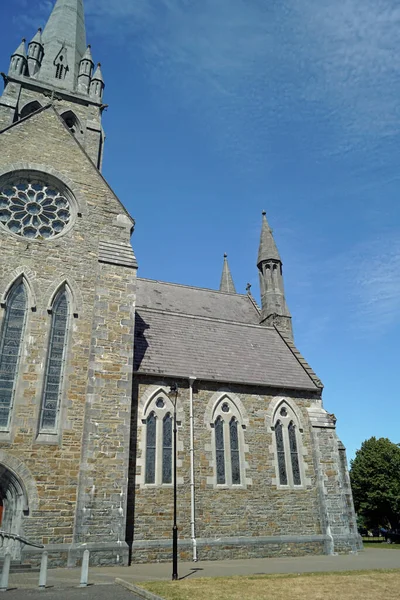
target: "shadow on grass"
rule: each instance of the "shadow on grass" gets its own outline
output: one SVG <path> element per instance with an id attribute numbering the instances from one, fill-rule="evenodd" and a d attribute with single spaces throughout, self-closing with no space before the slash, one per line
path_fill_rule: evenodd
<path id="1" fill-rule="evenodd" d="M 183 580 L 189 577 L 194 574 L 194 573 L 199 571 L 203 571 L 205 569 L 199 568 L 192 568 L 190 573 L 186 574 L 185 576 L 179 577 L 179 580 Z"/>

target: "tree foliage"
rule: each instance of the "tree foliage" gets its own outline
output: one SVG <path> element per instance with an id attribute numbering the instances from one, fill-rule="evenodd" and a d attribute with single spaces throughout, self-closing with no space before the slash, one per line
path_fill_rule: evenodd
<path id="1" fill-rule="evenodd" d="M 363 442 L 361 449 L 356 452 L 355 458 L 351 462 L 350 475 L 355 508 L 367 527 L 383 526 L 390 528 L 398 528 L 400 523 L 400 447 L 386 438 L 377 439 L 373 437 Z"/>

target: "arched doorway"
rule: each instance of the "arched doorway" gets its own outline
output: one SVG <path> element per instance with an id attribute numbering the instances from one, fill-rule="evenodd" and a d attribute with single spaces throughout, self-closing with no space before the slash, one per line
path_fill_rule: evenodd
<path id="1" fill-rule="evenodd" d="M 26 492 L 22 483 L 15 473 L 0 463 L 0 513 L 1 523 L 0 528 L 3 532 L 21 535 L 21 528 L 23 515 L 28 513 L 28 505 Z M 1 541 L 0 556 L 4 556 L 6 550 L 9 549 L 11 553 L 12 559 L 17 560 L 20 558 L 21 548 L 20 542 L 2 536 Z"/>

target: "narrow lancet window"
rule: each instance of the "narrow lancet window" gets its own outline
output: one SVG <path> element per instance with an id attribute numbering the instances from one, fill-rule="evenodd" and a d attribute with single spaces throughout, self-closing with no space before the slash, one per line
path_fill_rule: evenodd
<path id="1" fill-rule="evenodd" d="M 162 483 L 168 484 L 172 482 L 172 418 L 170 414 L 168 414 L 164 417 L 163 424 L 163 446 L 162 469 Z"/>
<path id="2" fill-rule="evenodd" d="M 216 454 L 216 462 L 217 480 L 217 484 L 225 484 L 225 462 L 224 439 L 224 432 L 223 430 L 224 422 L 219 416 L 215 422 L 215 432 Z"/>
<path id="3" fill-rule="evenodd" d="M 53 306 L 49 348 L 47 360 L 40 427 L 40 430 L 53 431 L 57 428 L 60 406 L 66 349 L 68 324 L 69 308 L 67 294 L 65 290 L 58 294 Z"/>
<path id="4" fill-rule="evenodd" d="M 0 429 L 7 430 L 9 425 L 17 376 L 19 358 L 20 356 L 27 311 L 27 297 L 24 284 L 21 282 L 12 290 L 8 299 L 6 309 L 0 340 Z"/>
<path id="5" fill-rule="evenodd" d="M 289 437 L 289 441 L 291 461 L 293 477 L 293 481 L 294 485 L 301 485 L 300 471 L 298 454 L 296 436 L 295 426 L 293 422 L 290 422 L 288 429 Z"/>
<path id="6" fill-rule="evenodd" d="M 148 417 L 146 423 L 146 454 L 145 477 L 145 483 L 151 484 L 155 483 L 155 473 L 156 451 L 156 428 L 157 422 L 155 414 L 152 412 Z"/>
<path id="7" fill-rule="evenodd" d="M 230 422 L 230 442 L 231 458 L 232 480 L 232 484 L 237 485 L 241 483 L 240 474 L 240 459 L 239 450 L 238 427 L 238 422 L 233 418 Z"/>
<path id="8" fill-rule="evenodd" d="M 275 427 L 276 444 L 277 452 L 278 465 L 279 475 L 279 480 L 281 485 L 287 485 L 288 482 L 287 475 L 285 457 L 285 452 L 283 436 L 283 429 L 282 424 L 279 420 Z"/>

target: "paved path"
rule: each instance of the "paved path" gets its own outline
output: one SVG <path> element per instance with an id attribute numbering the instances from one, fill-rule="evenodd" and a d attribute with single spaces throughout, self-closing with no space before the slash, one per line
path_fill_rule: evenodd
<path id="1" fill-rule="evenodd" d="M 53 588 L 49 588 L 43 591 L 39 590 L 32 590 L 26 589 L 12 590 L 8 591 L 5 597 L 9 600 L 141 600 L 131 592 L 118 585 L 105 585 L 101 586 L 90 586 L 86 588 L 67 588 L 61 589 Z"/>
<path id="2" fill-rule="evenodd" d="M 179 567 L 179 578 L 259 574 L 292 573 L 333 571 L 341 571 L 400 568 L 400 550 L 390 549 L 368 549 L 355 555 L 290 557 L 239 560 L 192 562 L 180 562 Z M 160 563 L 155 564 L 133 565 L 129 567 L 113 567 L 91 568 L 89 572 L 89 582 L 98 590 L 103 585 L 108 587 L 115 582 L 115 578 L 120 578 L 132 583 L 147 580 L 171 580 L 171 563 Z M 55 569 L 48 572 L 48 585 L 58 589 L 72 588 L 78 586 L 80 575 L 79 569 Z M 21 589 L 35 588 L 38 583 L 38 573 L 16 573 L 10 575 L 10 587 Z M 109 588 L 109 597 L 115 600 L 119 600 Z M 43 593 L 48 599 L 53 600 L 47 591 Z M 6 595 L 13 600 L 14 591 Z M 100 596 L 95 594 L 96 600 L 100 600 Z M 60 594 L 57 598 L 65 598 Z M 15 600 L 20 599 L 15 595 Z M 131 594 L 130 599 L 134 600 Z"/>

